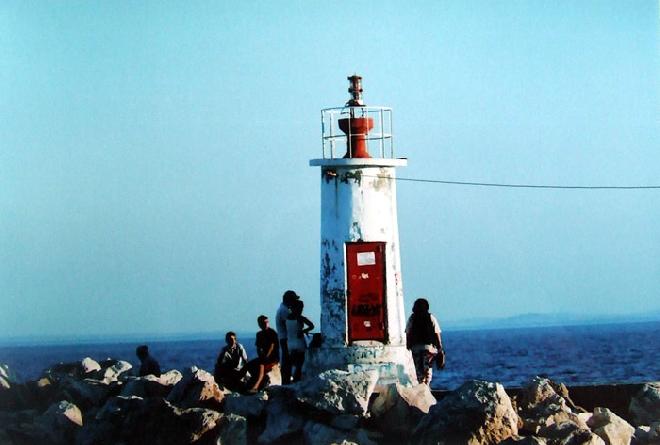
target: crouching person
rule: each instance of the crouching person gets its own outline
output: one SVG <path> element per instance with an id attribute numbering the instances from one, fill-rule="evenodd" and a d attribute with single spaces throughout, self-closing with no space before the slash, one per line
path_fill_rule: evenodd
<path id="1" fill-rule="evenodd" d="M 236 334 L 231 331 L 226 333 L 225 339 L 226 344 L 220 352 L 217 358 L 214 371 L 214 378 L 217 383 L 232 391 L 238 391 L 242 390 L 244 386 L 243 381 L 247 370 L 246 366 L 247 362 L 247 354 L 243 346 L 237 341 Z"/>

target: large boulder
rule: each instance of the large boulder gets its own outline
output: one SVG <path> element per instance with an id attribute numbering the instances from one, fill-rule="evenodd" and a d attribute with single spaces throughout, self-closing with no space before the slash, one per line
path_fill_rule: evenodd
<path id="1" fill-rule="evenodd" d="M 219 420 L 223 414 L 212 410 L 200 408 L 179 409 L 160 397 L 145 398 L 120 396 L 110 399 L 97 414 L 95 420 L 98 426 L 98 431 L 106 431 L 107 436 L 98 441 L 94 441 L 93 433 L 85 436 L 86 443 L 124 443 L 129 445 L 146 444 L 187 444 L 196 442 L 204 438 L 210 440 L 214 434 Z M 83 443 L 80 435 L 78 443 Z"/>
<path id="2" fill-rule="evenodd" d="M 419 384 L 413 387 L 406 387 L 395 383 L 383 387 L 369 409 L 373 421 L 379 430 L 389 434 L 406 435 L 416 427 L 423 415 L 429 413 L 430 407 L 437 403 L 427 384 Z"/>
<path id="3" fill-rule="evenodd" d="M 567 402 L 566 398 L 558 393 L 557 389 L 566 396 L 569 394 L 564 385 L 558 385 L 546 378 L 536 377 L 524 386 L 516 398 L 516 402 L 522 425 L 522 431 L 534 434 L 538 433 L 541 429 L 546 428 L 554 424 L 567 421 L 571 421 L 577 424 L 582 428 L 586 428 L 586 426 L 572 410 Z"/>
<path id="4" fill-rule="evenodd" d="M 161 374 L 158 380 L 161 384 L 165 386 L 173 386 L 177 384 L 183 377 L 180 371 L 176 370 L 177 369 L 173 369 Z"/>
<path id="5" fill-rule="evenodd" d="M 544 438 L 549 445 L 604 445 L 604 441 L 599 436 L 595 434 L 587 428 L 577 424 L 572 421 L 565 421 L 554 423 L 542 429 L 538 434 Z"/>
<path id="6" fill-rule="evenodd" d="M 316 376 L 293 385 L 296 398 L 301 402 L 318 410 L 333 414 L 350 414 L 365 415 L 367 412 L 369 400 L 375 388 L 378 378 L 378 372 L 374 370 L 351 372 L 339 370 L 328 370 Z"/>
<path id="7" fill-rule="evenodd" d="M 241 416 L 234 414 L 224 414 L 219 419 L 217 423 L 216 434 L 214 445 L 247 445 L 247 419 Z"/>
<path id="8" fill-rule="evenodd" d="M 104 383 L 109 384 L 113 382 L 117 382 L 121 378 L 122 374 L 126 373 L 132 369 L 132 365 L 128 362 L 121 360 L 112 360 L 110 359 L 100 363 L 100 369 L 96 373 Z"/>
<path id="9" fill-rule="evenodd" d="M 631 445 L 660 445 L 660 421 L 652 423 L 650 426 L 641 426 L 636 429 L 631 442 Z"/>
<path id="10" fill-rule="evenodd" d="M 140 377 L 135 377 L 131 376 L 126 378 L 121 390 L 120 395 L 125 396 L 152 397 L 167 397 L 174 385 L 167 385 L 163 384 L 161 378 L 151 375 Z"/>
<path id="11" fill-rule="evenodd" d="M 73 443 L 75 436 L 77 432 L 83 424 L 83 418 L 80 409 L 75 405 L 67 401 L 61 401 L 54 404 L 42 415 L 34 422 L 45 431 L 51 444 L 68 444 Z"/>
<path id="12" fill-rule="evenodd" d="M 258 438 L 258 442 L 264 444 L 269 444 L 277 441 L 289 439 L 299 434 L 302 430 L 305 423 L 305 419 L 299 402 L 292 397 L 293 393 L 292 389 L 281 387 L 281 390 L 275 392 L 275 387 L 273 387 L 273 392 L 269 392 L 269 399 L 265 410 L 266 414 L 266 425 L 264 430 Z"/>
<path id="13" fill-rule="evenodd" d="M 217 410 L 221 409 L 222 402 L 226 393 L 221 390 L 215 381 L 213 376 L 205 370 L 193 366 L 184 370 L 182 378 L 172 389 L 167 397 L 167 401 L 181 408 L 202 407 Z"/>
<path id="14" fill-rule="evenodd" d="M 339 430 L 318 422 L 310 421 L 305 424 L 303 431 L 304 443 L 307 445 L 330 445 L 341 444 L 345 445 L 349 444 L 364 445 L 376 445 L 376 442 L 370 439 L 366 431 L 361 429 L 351 431 Z"/>
<path id="15" fill-rule="evenodd" d="M 224 399 L 224 412 L 234 414 L 248 418 L 257 418 L 262 415 L 267 404 L 268 396 L 266 392 L 260 392 L 254 395 L 244 396 L 234 393 L 227 395 Z"/>
<path id="16" fill-rule="evenodd" d="M 0 410 L 4 410 L 17 411 L 29 409 L 35 409 L 41 412 L 45 411 L 52 403 L 67 398 L 61 396 L 59 384 L 53 382 L 48 378 L 39 379 L 41 380 L 14 384 L 9 388 L 0 391 Z"/>
<path id="17" fill-rule="evenodd" d="M 510 437 L 518 434 L 518 417 L 512 406 L 511 401 L 501 384 L 482 381 L 471 381 L 465 383 L 458 389 L 448 395 L 430 409 L 429 414 L 423 417 L 413 434 L 413 442 L 423 444 L 456 445 L 475 445 L 496 444 Z"/>
<path id="18" fill-rule="evenodd" d="M 636 395 L 634 395 L 629 404 L 629 413 L 635 426 L 649 425 L 654 422 L 660 421 L 660 382 L 652 382 L 644 385 Z"/>
<path id="19" fill-rule="evenodd" d="M 635 429 L 623 419 L 610 411 L 609 409 L 596 407 L 592 416 L 586 423 L 592 431 L 604 440 L 607 445 L 629 445 Z"/>
<path id="20" fill-rule="evenodd" d="M 55 381 L 67 377 L 81 379 L 87 378 L 102 379 L 104 370 L 118 362 L 118 360 L 108 359 L 99 363 L 90 357 L 86 357 L 79 361 L 69 362 L 61 362 L 46 369 L 43 373 L 43 377 L 47 377 Z M 129 370 L 131 365 L 129 363 Z"/>
<path id="21" fill-rule="evenodd" d="M 101 368 L 100 364 L 91 358 L 90 357 L 86 357 L 81 361 L 80 368 L 81 372 L 83 375 L 87 375 L 93 372 L 99 371 Z"/>
<path id="22" fill-rule="evenodd" d="M 57 388 L 58 388 L 57 397 L 73 402 L 84 411 L 96 406 L 97 407 L 103 405 L 105 401 L 110 394 L 110 387 L 106 384 L 97 380 L 89 379 L 79 380 L 68 376 L 61 379 L 58 383 Z"/>

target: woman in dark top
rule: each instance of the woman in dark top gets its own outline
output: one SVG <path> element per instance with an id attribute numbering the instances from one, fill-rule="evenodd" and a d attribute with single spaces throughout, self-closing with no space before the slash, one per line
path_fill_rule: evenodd
<path id="1" fill-rule="evenodd" d="M 432 377 L 432 363 L 436 359 L 438 368 L 444 368 L 445 359 L 441 341 L 441 332 L 439 324 L 437 320 L 429 311 L 429 304 L 426 299 L 421 298 L 416 300 L 413 306 L 413 312 L 407 323 L 406 330 L 407 348 L 411 350 L 416 371 L 418 382 L 430 385 Z"/>

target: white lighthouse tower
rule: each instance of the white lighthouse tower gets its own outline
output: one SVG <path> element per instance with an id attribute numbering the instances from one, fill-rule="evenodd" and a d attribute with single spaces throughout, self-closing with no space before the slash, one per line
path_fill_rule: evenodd
<path id="1" fill-rule="evenodd" d="M 378 369 L 381 383 L 397 381 L 406 385 L 417 382 L 411 355 L 405 344 L 405 319 L 401 275 L 396 200 L 395 168 L 407 165 L 407 160 L 394 157 L 392 134 L 392 109 L 384 107 L 366 106 L 362 99 L 361 76 L 349 76 L 351 98 L 344 107 L 322 109 L 322 136 L 323 158 L 310 160 L 310 166 L 321 166 L 321 332 L 323 341 L 320 347 L 309 349 L 305 373 L 334 369 L 355 370 Z"/>

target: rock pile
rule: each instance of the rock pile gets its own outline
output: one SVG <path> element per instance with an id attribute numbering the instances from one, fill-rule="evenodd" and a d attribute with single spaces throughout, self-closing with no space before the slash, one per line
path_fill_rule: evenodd
<path id="1" fill-rule="evenodd" d="M 469 381 L 437 402 L 427 386 L 378 385 L 375 371 L 350 373 L 338 370 L 331 370 L 289 386 L 271 386 L 254 395 L 240 395 L 218 386 L 209 373 L 196 367 L 170 371 L 160 376 L 135 377 L 130 363 L 117 360 L 96 361 L 86 358 L 78 362 L 53 366 L 36 382 L 18 383 L 10 377 L 6 367 L 0 367 L 0 444 L 76 444 L 80 445 L 185 444 L 360 444 L 531 445 L 660 445 L 660 383 L 647 384 L 631 402 L 629 412 L 634 426 L 606 408 L 596 408 L 590 413 L 578 408 L 570 399 L 566 387 L 543 378 L 534 378 L 512 399 L 498 382 Z"/>

